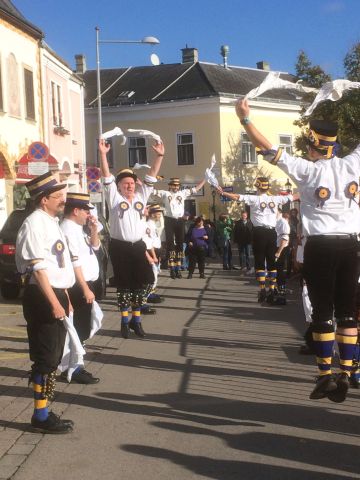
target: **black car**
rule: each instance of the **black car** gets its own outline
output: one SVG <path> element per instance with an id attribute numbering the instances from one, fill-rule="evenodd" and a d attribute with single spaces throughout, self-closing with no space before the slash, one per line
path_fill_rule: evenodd
<path id="1" fill-rule="evenodd" d="M 9 216 L 0 232 L 0 291 L 3 298 L 10 300 L 17 298 L 24 284 L 25 277 L 18 272 L 15 261 L 16 239 L 19 230 L 23 222 L 32 212 L 33 208 L 29 205 L 27 208 L 23 209 L 14 210 Z M 99 263 L 99 278 L 95 283 L 95 295 L 97 300 L 103 299 L 106 295 L 106 291 L 108 275 L 107 274 L 109 259 L 109 242 L 110 236 L 107 221 L 100 215 L 98 219 L 103 228 L 99 234 L 101 241 L 100 249 L 96 252 Z"/>

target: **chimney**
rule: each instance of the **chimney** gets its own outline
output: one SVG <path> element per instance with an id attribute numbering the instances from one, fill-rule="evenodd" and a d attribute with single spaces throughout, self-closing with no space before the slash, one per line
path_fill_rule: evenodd
<path id="1" fill-rule="evenodd" d="M 198 62 L 198 49 L 196 48 L 188 48 L 186 45 L 186 48 L 181 49 L 182 51 L 182 63 L 194 63 Z"/>
<path id="2" fill-rule="evenodd" d="M 261 62 L 257 62 L 256 67 L 257 65 L 257 69 L 263 70 L 270 71 L 270 64 L 268 62 L 264 61 L 259 61 Z"/>
<path id="3" fill-rule="evenodd" d="M 223 64 L 224 68 L 228 68 L 227 60 L 229 51 L 229 46 L 227 45 L 222 45 L 220 51 L 221 54 L 223 58 Z"/>
<path id="4" fill-rule="evenodd" d="M 86 58 L 84 54 L 77 54 L 76 56 L 75 54 L 76 68 L 75 72 L 78 74 L 84 74 L 86 71 Z"/>

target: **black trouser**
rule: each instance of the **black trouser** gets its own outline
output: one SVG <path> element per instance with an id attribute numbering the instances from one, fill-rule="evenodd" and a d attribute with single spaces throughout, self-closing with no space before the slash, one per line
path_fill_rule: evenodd
<path id="1" fill-rule="evenodd" d="M 87 303 L 84 297 L 82 288 L 77 283 L 68 290 L 69 295 L 71 303 L 74 309 L 73 322 L 76 330 L 78 334 L 80 341 L 83 342 L 90 337 L 91 327 L 91 317 L 92 303 Z M 94 293 L 94 282 L 87 282 L 89 289 Z"/>
<path id="2" fill-rule="evenodd" d="M 359 274 L 357 257 L 358 253 L 358 241 L 354 238 L 328 237 L 320 235 L 318 236 L 308 237 L 304 250 L 304 260 L 303 273 L 308 289 L 309 296 L 313 310 L 312 317 L 314 323 L 318 323 L 325 322 L 333 318 L 333 313 L 335 313 L 335 318 L 340 319 L 355 316 L 356 293 Z"/>
<path id="3" fill-rule="evenodd" d="M 24 291 L 23 300 L 23 311 L 24 317 L 27 323 L 27 330 L 29 342 L 29 350 L 30 358 L 33 362 L 32 369 L 33 373 L 48 374 L 55 371 L 60 363 L 62 358 L 66 334 L 66 330 L 63 321 L 54 318 L 51 309 L 50 303 L 37 285 L 28 285 Z M 53 289 L 55 294 L 68 316 L 69 313 L 69 304 L 68 297 L 64 289 Z"/>
<path id="4" fill-rule="evenodd" d="M 275 254 L 277 249 L 276 244 L 276 237 L 277 237 L 275 229 L 262 227 L 253 227 L 253 250 L 255 265 L 255 270 L 265 270 L 265 259 L 266 261 L 266 266 L 268 271 L 276 270 L 275 258 Z"/>
<path id="5" fill-rule="evenodd" d="M 282 251 L 281 254 L 276 263 L 277 275 L 277 285 L 279 289 L 285 288 L 286 280 L 286 276 L 284 272 L 285 263 L 288 261 L 288 257 L 289 247 L 285 247 Z"/>
<path id="6" fill-rule="evenodd" d="M 165 235 L 166 239 L 167 253 L 174 251 L 179 252 L 183 252 L 183 246 L 185 235 L 185 223 L 182 218 L 178 218 L 178 219 L 170 217 L 165 216 L 164 221 Z"/>
<path id="7" fill-rule="evenodd" d="M 205 264 L 206 250 L 204 247 L 194 246 L 189 248 L 189 272 L 191 275 L 194 271 L 196 266 L 196 262 L 198 263 L 199 273 L 203 275 L 205 268 Z"/>

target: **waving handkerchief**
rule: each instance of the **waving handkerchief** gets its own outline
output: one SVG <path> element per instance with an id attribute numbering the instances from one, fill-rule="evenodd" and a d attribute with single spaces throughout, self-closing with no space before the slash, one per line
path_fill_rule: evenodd
<path id="1" fill-rule="evenodd" d="M 306 93 L 318 90 L 310 87 L 306 87 L 299 83 L 294 83 L 286 80 L 280 79 L 280 72 L 269 72 L 264 81 L 256 88 L 251 90 L 245 97 L 245 99 L 249 99 L 257 97 L 269 90 L 276 89 L 286 89 L 295 90 Z"/>
<path id="2" fill-rule="evenodd" d="M 86 353 L 81 343 L 75 328 L 73 324 L 73 315 L 74 314 L 70 313 L 69 317 L 65 317 L 64 321 L 64 325 L 67 331 L 64 348 L 63 355 L 61 362 L 58 368 L 61 372 L 67 371 L 67 379 L 69 383 L 71 381 L 72 375 L 78 366 L 84 365 L 83 357 Z"/>
<path id="3" fill-rule="evenodd" d="M 155 133 L 148 130 L 136 129 L 127 129 L 127 132 L 131 133 L 135 133 L 143 137 L 150 137 L 154 139 L 157 143 L 162 143 L 162 141 L 159 135 L 155 134 Z"/>
<path id="4" fill-rule="evenodd" d="M 118 127 L 113 128 L 115 129 L 106 132 L 101 135 L 101 138 L 107 140 L 105 139 L 111 138 L 115 136 L 121 136 L 122 138 L 120 139 L 121 145 L 125 145 L 126 141 L 126 136 L 125 136 L 123 131 Z"/>
<path id="5" fill-rule="evenodd" d="M 103 313 L 99 305 L 96 301 L 93 301 L 91 311 L 91 329 L 89 338 L 92 338 L 96 332 L 100 329 L 102 325 Z"/>
<path id="6" fill-rule="evenodd" d="M 213 171 L 212 170 L 214 167 L 216 163 L 216 158 L 214 153 L 212 156 L 211 162 L 211 166 L 205 170 L 205 178 L 210 185 L 216 188 L 220 187 L 219 186 L 219 183 Z"/>
<path id="7" fill-rule="evenodd" d="M 151 167 L 151 166 L 147 164 L 143 164 L 135 163 L 133 167 L 132 168 L 133 170 L 137 170 L 143 168 L 145 168 L 150 169 Z"/>
<path id="8" fill-rule="evenodd" d="M 304 115 L 309 116 L 313 112 L 317 105 L 321 103 L 326 100 L 336 101 L 340 99 L 345 91 L 351 89 L 360 88 L 360 82 L 352 82 L 348 80 L 344 79 L 338 79 L 333 81 L 325 83 L 319 91 L 312 104 L 306 111 Z"/>

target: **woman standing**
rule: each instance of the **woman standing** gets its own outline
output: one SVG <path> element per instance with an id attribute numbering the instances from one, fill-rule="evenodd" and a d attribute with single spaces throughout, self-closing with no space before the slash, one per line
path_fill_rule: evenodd
<path id="1" fill-rule="evenodd" d="M 205 278 L 204 269 L 205 271 L 205 258 L 207 254 L 208 248 L 208 232 L 204 225 L 203 217 L 196 217 L 194 224 L 188 231 L 187 237 L 189 260 L 189 273 L 187 278 L 191 279 L 197 262 L 199 267 L 200 278 Z"/>

